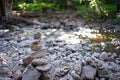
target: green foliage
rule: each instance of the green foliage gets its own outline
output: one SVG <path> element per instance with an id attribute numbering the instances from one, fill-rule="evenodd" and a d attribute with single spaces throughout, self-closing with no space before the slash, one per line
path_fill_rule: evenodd
<path id="1" fill-rule="evenodd" d="M 116 19 L 115 18 L 115 23 L 119 22 L 117 23 L 119 23 L 120 19 L 117 14 L 117 17 L 115 13 L 116 13 L 117 6 L 116 8 L 115 0 L 68 0 L 70 1 L 66 0 L 33 0 L 33 2 L 25 3 L 25 0 L 19 0 L 18 2 L 13 5 L 13 9 L 18 10 L 23 10 L 38 11 L 42 9 L 44 7 L 51 7 L 59 11 L 64 12 L 70 12 L 72 10 L 76 10 L 76 12 L 80 14 L 84 19 L 94 18 L 99 19 L 97 18 L 102 18 L 102 16 L 104 17 L 105 15 L 105 19 L 107 17 L 111 17 L 111 18 L 115 17 Z"/>
<path id="2" fill-rule="evenodd" d="M 120 14 L 119 12 L 116 16 L 116 17 L 113 22 L 113 24 L 120 24 Z"/>
<path id="3" fill-rule="evenodd" d="M 16 3 L 18 4 L 14 6 L 14 9 L 18 8 L 16 9 L 19 10 L 25 10 L 36 11 L 40 10 L 44 7 L 51 7 L 55 8 L 56 5 L 52 3 L 43 3 L 45 2 L 39 3 L 34 2 L 36 3 L 27 3 L 23 2 L 25 3 L 21 2 L 23 3 Z M 56 8 L 57 8 L 57 7 L 56 6 Z"/>
<path id="4" fill-rule="evenodd" d="M 108 5 L 105 4 L 101 6 L 103 6 L 103 8 L 102 8 L 106 16 L 110 16 L 113 15 L 113 12 L 116 12 L 116 5 L 114 4 L 106 4 Z"/>

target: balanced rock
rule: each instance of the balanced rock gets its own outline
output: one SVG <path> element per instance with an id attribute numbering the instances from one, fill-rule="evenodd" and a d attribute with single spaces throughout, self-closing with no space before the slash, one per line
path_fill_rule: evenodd
<path id="1" fill-rule="evenodd" d="M 42 47 L 40 43 L 40 41 L 33 41 L 30 46 L 31 50 L 36 51 L 40 50 Z"/>
<path id="2" fill-rule="evenodd" d="M 22 60 L 23 62 L 24 67 L 25 66 L 29 65 L 32 61 L 33 59 L 31 55 L 28 56 Z"/>
<path id="3" fill-rule="evenodd" d="M 49 60 L 41 58 L 39 59 L 35 59 L 32 61 L 32 65 L 35 66 L 40 66 L 45 65 L 49 62 L 47 61 Z"/>
<path id="4" fill-rule="evenodd" d="M 38 66 L 35 68 L 39 71 L 44 71 L 42 72 L 47 71 L 51 69 L 51 65 L 47 64 L 48 65 Z"/>
<path id="5" fill-rule="evenodd" d="M 35 34 L 34 32 L 34 39 L 40 39 L 41 37 L 41 33 L 40 32 L 36 32 Z"/>
<path id="6" fill-rule="evenodd" d="M 41 58 L 47 56 L 48 53 L 44 50 L 42 49 L 38 51 L 30 55 L 31 57 L 32 55 L 32 58 L 35 58 L 33 59 L 37 58 Z"/>
<path id="7" fill-rule="evenodd" d="M 34 67 L 29 64 L 26 68 L 23 73 L 22 80 L 38 80 L 41 75 L 41 73 L 37 71 Z"/>

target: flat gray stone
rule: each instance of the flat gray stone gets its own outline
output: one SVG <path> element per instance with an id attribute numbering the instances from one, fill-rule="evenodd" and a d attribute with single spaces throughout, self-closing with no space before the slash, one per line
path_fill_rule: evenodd
<path id="1" fill-rule="evenodd" d="M 32 61 L 32 65 L 35 66 L 40 66 L 45 65 L 49 62 L 47 61 L 49 60 L 41 58 L 39 59 L 35 59 Z"/>
<path id="2" fill-rule="evenodd" d="M 28 65 L 24 71 L 23 73 L 22 80 L 38 80 L 41 75 L 41 73 L 37 71 L 37 70 L 32 67 L 34 66 Z"/>
<path id="3" fill-rule="evenodd" d="M 46 64 L 48 65 L 38 66 L 35 68 L 39 71 L 46 71 L 50 70 L 51 66 L 52 65 Z"/>
<path id="4" fill-rule="evenodd" d="M 93 80 L 94 80 L 94 79 L 96 75 L 96 71 L 98 71 L 94 68 L 88 65 L 86 66 L 84 66 L 82 70 L 82 75 L 84 79 Z"/>

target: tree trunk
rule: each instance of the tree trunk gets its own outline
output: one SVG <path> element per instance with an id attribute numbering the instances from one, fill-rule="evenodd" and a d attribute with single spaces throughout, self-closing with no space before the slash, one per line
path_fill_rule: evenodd
<path id="1" fill-rule="evenodd" d="M 99 0 L 96 0 L 96 6 L 100 15 L 101 19 L 104 19 L 105 17 L 105 15 L 103 11 L 102 10 L 101 6 L 98 1 Z"/>
<path id="2" fill-rule="evenodd" d="M 0 0 L 0 17 L 5 19 L 8 20 L 12 17 L 12 6 L 13 0 Z"/>
<path id="3" fill-rule="evenodd" d="M 116 0 L 117 10 L 118 13 L 120 10 L 120 0 Z"/>

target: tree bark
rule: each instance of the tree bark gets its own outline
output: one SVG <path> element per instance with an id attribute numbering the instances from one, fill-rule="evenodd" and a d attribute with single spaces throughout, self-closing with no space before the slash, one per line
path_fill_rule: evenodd
<path id="1" fill-rule="evenodd" d="M 13 0 L 0 0 L 0 16 L 1 18 L 5 18 L 6 20 L 10 18 L 11 16 L 12 18 L 12 6 Z"/>

